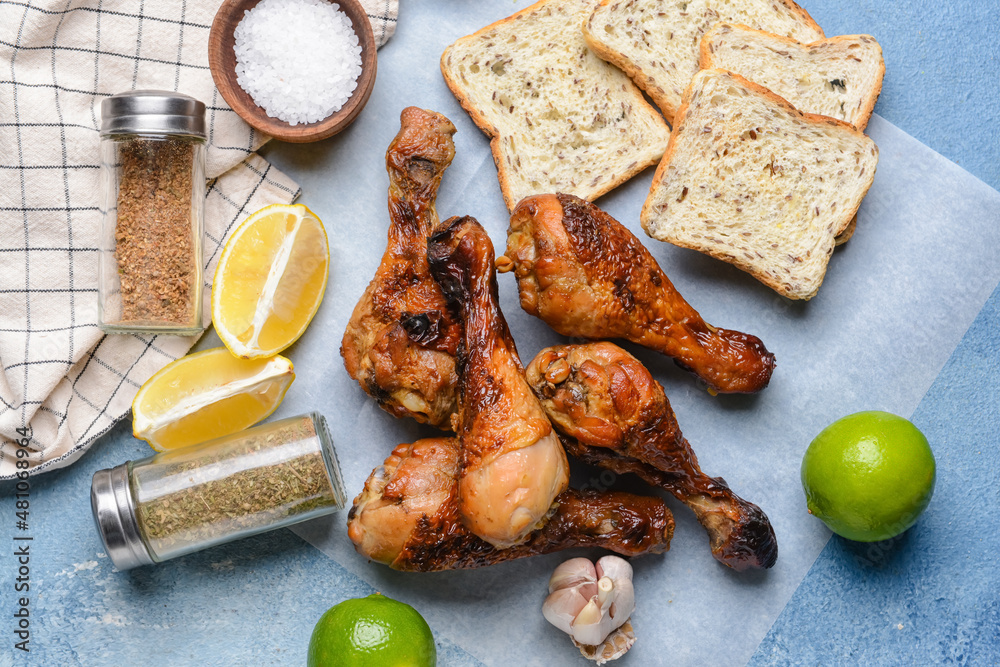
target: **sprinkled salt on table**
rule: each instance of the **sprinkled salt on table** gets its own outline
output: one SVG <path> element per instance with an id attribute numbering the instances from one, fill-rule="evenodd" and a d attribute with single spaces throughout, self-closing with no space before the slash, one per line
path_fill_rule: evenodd
<path id="1" fill-rule="evenodd" d="M 235 30 L 236 75 L 238 83 L 268 115 L 293 125 L 317 122 L 341 109 L 356 87 L 361 70 L 361 46 L 349 18 L 340 9 L 338 5 L 320 0 L 263 0 L 246 13 Z"/>

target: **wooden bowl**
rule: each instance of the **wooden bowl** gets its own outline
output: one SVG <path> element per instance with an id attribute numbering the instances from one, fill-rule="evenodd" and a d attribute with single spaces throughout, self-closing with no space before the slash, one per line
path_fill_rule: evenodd
<path id="1" fill-rule="evenodd" d="M 216 14 L 210 30 L 208 51 L 210 69 L 215 83 L 225 101 L 240 117 L 257 130 L 287 142 L 303 143 L 321 140 L 337 134 L 353 122 L 367 102 L 375 81 L 377 66 L 376 45 L 371 25 L 359 0 L 334 0 L 350 19 L 361 46 L 362 71 L 352 95 L 340 110 L 316 123 L 291 125 L 268 115 L 237 82 L 234 30 L 244 16 L 244 12 L 256 6 L 260 0 L 225 0 Z"/>

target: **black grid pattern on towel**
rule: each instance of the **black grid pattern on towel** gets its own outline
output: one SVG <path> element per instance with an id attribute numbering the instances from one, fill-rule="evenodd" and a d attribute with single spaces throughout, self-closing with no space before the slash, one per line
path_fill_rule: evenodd
<path id="1" fill-rule="evenodd" d="M 398 0 L 362 0 L 373 29 L 375 39 L 378 46 L 384 45 L 393 34 L 396 27 L 398 11 Z"/>
<path id="2" fill-rule="evenodd" d="M 0 0 L 0 349 L 0 479 L 14 475 L 13 441 L 22 438 L 17 429 L 31 428 L 32 472 L 67 464 L 125 415 L 137 388 L 165 363 L 186 353 L 193 338 L 122 335 L 104 337 L 97 327 L 97 271 L 100 218 L 99 147 L 100 101 L 111 95 L 134 87 L 182 91 L 204 101 L 209 109 L 210 133 L 207 170 L 210 180 L 206 202 L 206 282 L 210 282 L 218 248 L 234 224 L 265 204 L 294 201 L 298 187 L 253 152 L 266 140 L 247 126 L 219 98 L 207 67 L 207 36 L 216 4 L 177 0 Z"/>

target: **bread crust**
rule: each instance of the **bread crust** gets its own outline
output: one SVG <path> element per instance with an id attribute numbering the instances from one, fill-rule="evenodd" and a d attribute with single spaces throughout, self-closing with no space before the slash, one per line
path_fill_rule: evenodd
<path id="1" fill-rule="evenodd" d="M 677 110 L 670 102 L 667 97 L 667 93 L 649 76 L 622 53 L 607 46 L 596 39 L 591 32 L 591 26 L 596 10 L 582 24 L 583 35 L 588 46 L 596 55 L 622 70 L 628 77 L 652 99 L 668 123 L 672 124 Z M 598 7 L 603 7 L 614 0 L 603 0 Z"/>
<path id="2" fill-rule="evenodd" d="M 851 239 L 856 231 L 857 221 L 857 214 L 855 214 L 842 232 L 835 237 L 835 245 L 838 246 L 842 245 Z"/>
<path id="3" fill-rule="evenodd" d="M 592 32 L 594 18 L 600 10 L 613 2 L 618 2 L 622 0 L 602 0 L 590 15 L 584 22 L 582 27 L 585 41 L 590 49 L 600 57 L 621 69 L 652 99 L 666 119 L 672 126 L 679 110 L 669 100 L 665 91 L 655 83 L 651 77 L 629 59 L 627 55 L 602 43 Z M 798 17 L 805 24 L 820 34 L 825 36 L 823 30 L 806 11 L 792 0 L 774 0 L 776 4 L 781 4 Z"/>
<path id="4" fill-rule="evenodd" d="M 711 42 L 719 29 L 727 24 L 742 30 L 755 33 L 769 39 L 791 45 L 808 48 L 834 46 L 839 43 L 857 41 L 871 41 L 878 49 L 880 57 L 877 78 L 878 85 L 863 100 L 860 121 L 854 125 L 859 131 L 864 131 L 866 127 L 882 89 L 885 67 L 881 46 L 873 36 L 862 34 L 837 36 L 806 43 L 791 38 L 760 30 L 741 24 L 720 22 L 707 31 L 700 42 L 699 51 L 699 69 L 714 69 L 718 67 L 713 65 L 714 55 L 710 49 Z"/>
<path id="5" fill-rule="evenodd" d="M 672 128 L 670 139 L 666 152 L 657 168 L 646 200 L 640 212 L 640 223 L 647 235 L 655 239 L 650 230 L 652 219 L 652 197 L 661 184 L 677 149 L 677 137 L 686 127 L 689 120 L 688 111 L 694 87 L 690 84 L 686 90 L 676 117 L 678 121 Z M 803 112 L 797 109 L 786 100 L 768 89 L 727 70 L 714 69 L 706 71 L 730 77 L 737 83 L 762 96 L 794 116 L 806 122 L 823 125 L 839 126 L 857 136 L 865 137 L 864 133 L 845 121 L 821 115 Z M 804 295 L 790 293 L 783 284 L 735 255 L 677 240 L 671 240 L 670 244 L 698 251 L 731 264 L 750 274 L 762 283 L 784 296 L 795 299 L 807 300 L 816 295 L 823 277 L 812 292 Z M 843 223 L 833 232 L 833 238 L 845 233 L 856 215 L 862 198 L 859 198 L 858 204 L 843 217 Z M 874 178 L 874 168 L 866 179 L 865 192 L 870 188 Z M 831 244 L 828 254 L 832 254 L 835 245 Z"/>
<path id="6" fill-rule="evenodd" d="M 501 194 L 509 211 L 517 203 L 512 203 L 509 196 L 510 184 L 506 166 L 500 156 L 499 131 L 480 112 L 449 72 L 446 66 L 446 62 L 449 57 L 454 43 L 446 48 L 441 57 L 440 66 L 445 82 L 461 106 L 469 115 L 473 121 L 490 139 L 491 152 L 497 171 Z"/>
<path id="7" fill-rule="evenodd" d="M 440 68 L 446 84 L 462 107 L 474 122 L 490 139 L 491 152 L 497 169 L 499 183 L 505 203 L 509 211 L 513 211 L 521 197 L 513 196 L 509 169 L 505 162 L 501 145 L 502 134 L 485 116 L 466 93 L 462 84 L 451 74 L 450 57 L 455 46 L 481 38 L 485 33 L 511 24 L 540 10 L 545 6 L 559 0 L 539 0 L 533 4 L 456 41 L 445 49 L 440 60 Z M 662 154 L 657 151 L 658 156 L 637 161 L 631 168 L 626 168 L 619 176 L 589 190 L 582 198 L 592 201 L 605 194 L 651 166 L 656 165 Z M 651 118 L 661 120 L 664 133 L 669 129 L 656 108 L 649 104 L 638 89 L 633 88 L 628 91 L 635 108 L 650 114 Z"/>
<path id="8" fill-rule="evenodd" d="M 510 190 L 510 179 L 502 157 L 500 143 L 500 132 L 480 111 L 465 92 L 460 82 L 451 75 L 449 66 L 451 53 L 454 47 L 460 43 L 472 41 L 481 37 L 487 32 L 516 21 L 521 17 L 536 11 L 552 0 L 541 0 L 505 18 L 488 25 L 469 35 L 460 38 L 450 45 L 443 51 L 440 61 L 440 68 L 446 84 L 456 98 L 460 105 L 469 115 L 473 121 L 490 139 L 491 152 L 497 169 L 501 192 L 508 210 L 512 210 L 516 203 L 511 201 Z"/>

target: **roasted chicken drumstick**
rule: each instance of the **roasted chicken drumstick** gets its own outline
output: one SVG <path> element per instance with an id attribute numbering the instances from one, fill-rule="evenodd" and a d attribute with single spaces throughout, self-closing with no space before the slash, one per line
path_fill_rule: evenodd
<path id="1" fill-rule="evenodd" d="M 459 409 L 453 424 L 460 441 L 461 465 L 459 476 L 458 507 L 463 523 L 473 534 L 502 549 L 519 544 L 548 517 L 554 498 L 568 487 L 568 465 L 563 447 L 523 375 L 523 369 L 507 325 L 500 310 L 494 266 L 494 249 L 487 233 L 473 217 L 452 218 L 428 239 L 428 260 L 431 271 L 449 300 L 459 312 L 464 334 L 457 358 L 458 373 Z"/>
<path id="2" fill-rule="evenodd" d="M 427 571 L 481 567 L 508 560 L 575 547 L 601 547 L 626 556 L 665 552 L 668 548 L 674 525 L 671 513 L 661 499 L 618 492 L 605 493 L 565 491 L 556 498 L 556 510 L 544 527 L 528 536 L 525 542 L 507 549 L 499 549 L 470 533 L 459 520 L 457 505 L 459 446 L 455 438 L 435 438 L 397 446 L 381 467 L 372 472 L 349 514 L 348 534 L 360 554 L 398 570 Z"/>
<path id="3" fill-rule="evenodd" d="M 523 310 L 540 318 L 562 335 L 589 338 L 622 338 L 664 353 L 719 392 L 757 392 L 768 384 L 775 360 L 756 336 L 710 326 L 680 295 L 643 244 L 620 223 L 594 205 L 571 195 L 530 196 L 519 203 L 511 216 L 506 257 L 500 257 L 500 270 L 515 270 Z"/>
<path id="4" fill-rule="evenodd" d="M 355 308 L 344 335 L 341 350 L 347 371 L 382 408 L 396 416 L 408 416 L 447 430 L 456 407 L 455 355 L 462 329 L 449 312 L 440 289 L 428 271 L 425 241 L 439 223 L 434 204 L 441 178 L 454 157 L 453 124 L 443 115 L 409 106 L 401 114 L 401 128 L 386 152 L 386 164 L 389 177 L 389 202 L 390 222 L 387 247 L 376 273 Z"/>
<path id="5" fill-rule="evenodd" d="M 529 365 L 525 374 L 551 420 L 560 432 L 568 452 L 583 461 L 621 473 L 634 473 L 647 482 L 665 489 L 691 508 L 709 535 L 712 552 L 717 560 L 737 570 L 772 567 L 777 557 L 776 538 L 768 518 L 760 508 L 736 495 L 721 478 L 712 478 L 702 472 L 694 453 L 681 432 L 668 400 L 661 387 L 638 360 L 611 342 L 545 348 Z"/>

